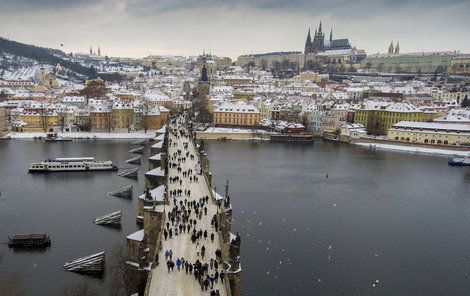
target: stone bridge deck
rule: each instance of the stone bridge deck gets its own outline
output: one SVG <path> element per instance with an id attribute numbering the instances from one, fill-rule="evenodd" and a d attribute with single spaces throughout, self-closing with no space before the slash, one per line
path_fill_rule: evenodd
<path id="1" fill-rule="evenodd" d="M 190 232 L 187 231 L 177 235 L 173 235 L 172 239 L 167 238 L 166 242 L 162 237 L 162 250 L 158 251 L 159 265 L 152 272 L 148 295 L 152 296 L 157 295 L 174 296 L 179 295 L 210 295 L 210 284 L 207 291 L 202 291 L 200 286 L 193 274 L 186 273 L 183 267 L 179 272 L 175 264 L 174 271 L 168 272 L 164 254 L 166 250 L 172 250 L 173 254 L 173 261 L 176 263 L 177 258 L 183 258 L 190 263 L 194 263 L 198 259 L 203 263 L 209 263 L 210 259 L 215 257 L 215 253 L 216 249 L 222 249 L 219 236 L 211 225 L 211 219 L 218 211 L 218 207 L 210 197 L 207 206 L 207 215 L 202 214 L 202 219 L 197 221 L 196 229 L 207 230 L 208 235 L 207 239 L 201 238 L 198 247 L 191 242 L 192 227 Z M 183 180 L 182 186 L 177 183 L 167 183 L 168 190 L 183 189 L 183 195 L 177 198 L 177 204 L 181 200 L 187 199 L 188 201 L 195 200 L 205 196 L 212 196 L 209 192 L 210 189 L 203 175 L 198 175 L 198 182 L 190 182 L 188 177 L 184 178 L 175 168 L 170 168 L 168 174 L 168 178 L 178 176 Z M 183 171 L 191 169 L 196 173 L 196 165 L 199 161 L 197 153 L 194 146 L 189 139 L 183 138 L 177 139 L 172 133 L 168 133 L 172 143 L 177 142 L 176 148 L 173 144 L 168 146 L 168 161 L 171 161 L 171 157 L 178 149 L 182 150 L 183 154 L 187 151 L 196 157 L 193 161 L 187 158 L 186 162 L 180 164 Z M 213 290 L 219 290 L 220 295 L 227 295 L 226 287 L 219 279 L 218 283 L 214 283 Z M 170 205 L 165 206 L 165 225 L 168 219 L 167 213 L 173 209 L 173 198 L 169 196 Z M 206 249 L 206 255 L 203 260 L 202 257 L 196 255 L 203 244 Z M 190 197 L 184 196 L 184 189 L 192 191 Z M 188 150 L 183 149 L 183 142 L 189 142 Z M 209 236 L 214 233 L 215 238 L 213 244 Z M 194 209 L 192 209 L 190 218 L 195 219 Z M 214 274 L 215 270 L 209 268 L 209 275 Z M 158 210 L 164 211 L 163 206 L 158 206 Z M 222 264 L 219 264 L 219 274 L 222 269 Z M 228 280 L 227 275 L 224 279 Z"/>

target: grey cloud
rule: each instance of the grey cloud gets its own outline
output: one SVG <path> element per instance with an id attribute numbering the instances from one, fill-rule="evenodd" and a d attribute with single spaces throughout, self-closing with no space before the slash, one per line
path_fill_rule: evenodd
<path id="1" fill-rule="evenodd" d="M 144 15 L 164 13 L 175 11 L 202 8 L 221 9 L 240 8 L 264 10 L 296 10 L 308 13 L 312 15 L 324 14 L 353 13 L 360 12 L 385 13 L 390 9 L 403 9 L 409 7 L 420 7 L 424 9 L 453 5 L 461 3 L 467 3 L 470 11 L 470 0 L 464 0 L 355 0 L 242 0 L 111 0 L 4 0 L 0 0 L 0 15 L 2 10 L 11 12 L 29 9 L 45 10 L 62 9 L 81 7 L 88 5 L 94 5 L 103 2 L 107 2 L 111 4 L 124 4 L 126 11 L 130 14 Z"/>
<path id="2" fill-rule="evenodd" d="M 52 11 L 56 9 L 66 9 L 80 7 L 102 1 L 100 0 L 0 0 L 0 16 L 4 12 L 20 12 L 32 10 L 45 10 Z"/>

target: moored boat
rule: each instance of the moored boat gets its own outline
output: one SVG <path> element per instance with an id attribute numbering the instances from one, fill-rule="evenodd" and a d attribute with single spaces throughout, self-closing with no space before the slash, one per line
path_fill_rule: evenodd
<path id="1" fill-rule="evenodd" d="M 448 164 L 452 166 L 470 166 L 470 157 L 466 156 L 467 157 L 454 157 L 449 159 Z"/>
<path id="2" fill-rule="evenodd" d="M 70 138 L 59 137 L 57 133 L 47 133 L 46 136 L 45 141 L 48 142 L 53 142 L 68 141 L 72 141 L 72 139 Z"/>
<path id="3" fill-rule="evenodd" d="M 56 172 L 66 172 L 89 171 L 117 171 L 118 167 L 111 161 L 95 161 L 93 157 L 82 157 L 78 158 L 48 158 L 36 163 L 32 163 L 30 169 L 29 167 L 29 172 L 33 173 Z"/>
<path id="4" fill-rule="evenodd" d="M 313 135 L 309 134 L 274 134 L 270 136 L 271 141 L 276 142 L 297 143 L 313 143 L 314 141 Z"/>
<path id="5" fill-rule="evenodd" d="M 9 247 L 46 247 L 51 245 L 51 241 L 49 236 L 46 235 L 48 234 L 24 234 L 22 235 L 14 235 L 11 239 L 9 236 L 9 241 L 8 243 Z"/>

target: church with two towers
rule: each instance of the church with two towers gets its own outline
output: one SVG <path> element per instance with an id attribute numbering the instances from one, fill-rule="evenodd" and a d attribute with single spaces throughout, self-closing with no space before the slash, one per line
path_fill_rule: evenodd
<path id="1" fill-rule="evenodd" d="M 330 34 L 328 39 L 325 39 L 325 35 L 322 28 L 322 23 L 320 21 L 319 27 L 315 31 L 313 39 L 311 37 L 311 33 L 309 28 L 305 45 L 304 54 L 314 54 L 325 51 L 329 50 L 348 49 L 352 48 L 350 44 L 348 39 L 333 39 L 333 29 L 330 30 Z"/>

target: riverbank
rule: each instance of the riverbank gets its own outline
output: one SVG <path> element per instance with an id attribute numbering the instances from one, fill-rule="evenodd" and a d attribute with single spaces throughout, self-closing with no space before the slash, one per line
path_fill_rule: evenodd
<path id="1" fill-rule="evenodd" d="M 203 131 L 196 131 L 196 135 L 197 139 L 210 140 L 269 140 L 271 134 L 275 134 L 274 133 L 259 129 L 254 129 L 232 128 L 210 127 Z"/>
<path id="2" fill-rule="evenodd" d="M 364 147 L 371 149 L 376 149 L 391 150 L 412 153 L 418 153 L 425 154 L 440 155 L 451 156 L 455 155 L 462 156 L 470 156 L 470 151 L 453 150 L 447 149 L 441 149 L 421 147 L 389 144 L 379 143 L 368 143 L 358 142 L 356 143 L 350 143 L 352 144 Z"/>
<path id="3" fill-rule="evenodd" d="M 155 131 L 147 131 L 147 133 L 141 132 L 119 133 L 104 133 L 82 132 L 77 132 L 57 133 L 59 137 L 75 139 L 150 139 L 155 137 Z M 26 139 L 45 138 L 47 133 L 37 132 L 32 132 L 28 133 L 24 132 L 21 133 L 17 132 L 11 132 L 6 135 L 13 139 Z"/>

